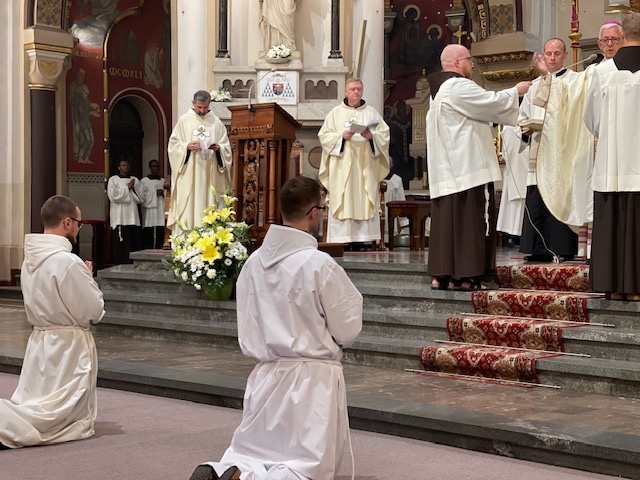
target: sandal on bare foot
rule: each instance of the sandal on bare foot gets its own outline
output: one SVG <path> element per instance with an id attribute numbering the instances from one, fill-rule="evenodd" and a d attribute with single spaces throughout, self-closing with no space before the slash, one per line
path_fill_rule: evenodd
<path id="1" fill-rule="evenodd" d="M 454 286 L 453 289 L 457 291 L 485 291 L 490 289 L 487 286 L 482 284 L 479 279 L 470 277 L 464 277 L 458 280 L 454 279 L 452 281 Z"/>
<path id="2" fill-rule="evenodd" d="M 446 276 L 434 276 L 433 278 L 432 276 L 431 289 L 434 290 L 448 290 L 450 283 L 450 278 Z"/>

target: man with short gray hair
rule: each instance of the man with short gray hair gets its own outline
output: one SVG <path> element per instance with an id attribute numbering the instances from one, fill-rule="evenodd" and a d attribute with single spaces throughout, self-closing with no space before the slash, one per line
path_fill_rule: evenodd
<path id="1" fill-rule="evenodd" d="M 220 201 L 220 195 L 231 188 L 232 151 L 226 128 L 220 119 L 210 110 L 211 96 L 207 91 L 201 90 L 194 94 L 191 109 L 180 117 L 169 139 L 168 152 L 171 169 L 171 197 L 167 227 L 171 229 L 174 235 L 185 229 L 190 229 L 201 225 L 203 211 L 209 206 Z M 216 196 L 211 191 L 212 185 L 216 191 Z"/>

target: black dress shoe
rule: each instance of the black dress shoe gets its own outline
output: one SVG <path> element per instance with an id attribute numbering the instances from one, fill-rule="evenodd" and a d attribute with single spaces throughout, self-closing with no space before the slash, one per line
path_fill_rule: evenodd
<path id="1" fill-rule="evenodd" d="M 211 466 L 207 465 L 199 465 L 194 471 L 189 480 L 218 480 L 218 477 L 215 471 Z"/>
<path id="2" fill-rule="evenodd" d="M 199 465 L 195 470 L 189 480 L 240 480 L 241 471 L 235 466 L 230 467 L 220 476 L 218 476 L 214 469 L 208 465 Z"/>

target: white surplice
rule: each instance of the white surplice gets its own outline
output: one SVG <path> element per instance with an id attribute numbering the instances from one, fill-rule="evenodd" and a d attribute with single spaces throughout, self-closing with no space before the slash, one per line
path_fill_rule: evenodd
<path id="1" fill-rule="evenodd" d="M 402 178 L 396 174 L 393 174 L 390 178 L 386 180 L 387 185 L 387 189 L 384 195 L 385 204 L 392 201 L 405 201 L 406 199 Z M 400 234 L 402 229 L 409 226 L 409 220 L 405 217 L 396 217 L 394 224 L 394 231 L 396 235 Z M 389 230 L 388 227 L 388 222 L 389 216 L 387 207 L 385 218 L 385 236 Z M 389 238 L 386 241 L 391 242 L 394 240 Z"/>
<path id="2" fill-rule="evenodd" d="M 522 143 L 520 126 L 504 126 L 502 133 L 502 153 L 505 164 L 500 205 L 497 221 L 497 230 L 511 235 L 520 236 L 522 232 L 525 202 L 527 187 L 526 183 L 529 158 L 529 147 Z"/>
<path id="3" fill-rule="evenodd" d="M 352 344 L 362 328 L 362 297 L 341 267 L 327 254 L 317 250 L 317 240 L 306 232 L 283 226 L 271 225 L 262 245 L 248 260 L 242 270 L 237 283 L 237 308 L 239 344 L 244 354 L 257 359 L 258 363 L 248 379 L 244 400 L 242 422 L 235 432 L 230 446 L 220 461 L 208 463 L 220 474 L 233 464 L 240 468 L 243 480 L 302 479 L 333 479 L 338 468 L 349 436 L 345 385 L 341 362 L 343 348 Z"/>
<path id="4" fill-rule="evenodd" d="M 460 192 L 501 179 L 500 169 L 493 142 L 493 131 L 489 122 L 515 125 L 518 112 L 518 93 L 515 87 L 495 92 L 484 89 L 471 80 L 461 77 L 452 77 L 443 82 L 432 101 L 426 118 L 427 152 L 427 169 L 429 173 L 429 190 L 432 199 Z"/>
<path id="5" fill-rule="evenodd" d="M 142 213 L 142 227 L 147 228 L 165 225 L 165 197 L 157 194 L 158 189 L 164 191 L 164 183 L 163 179 L 154 179 L 147 177 L 141 179 Z"/>
<path id="6" fill-rule="evenodd" d="M 638 154 L 640 143 L 637 125 L 638 109 L 627 108 L 628 105 L 640 105 L 640 72 L 633 73 L 628 70 L 618 70 L 613 59 L 600 63 L 595 69 L 585 105 L 584 120 L 589 131 L 598 137 L 592 181 L 593 190 L 597 192 L 640 192 L 640 162 L 638 162 Z"/>
<path id="7" fill-rule="evenodd" d="M 102 293 L 82 260 L 71 252 L 71 243 L 65 237 L 48 234 L 28 234 L 25 238 L 25 257 L 20 277 L 27 320 L 34 327 L 28 341 L 18 385 L 10 400 L 0 399 L 0 443 L 12 448 L 57 443 L 87 438 L 93 435 L 97 409 L 96 387 L 97 373 L 97 353 L 90 326 L 100 321 L 105 312 Z"/>
<path id="8" fill-rule="evenodd" d="M 107 192 L 110 203 L 110 225 L 113 230 L 118 226 L 140 226 L 140 220 L 137 205 L 142 202 L 142 195 L 140 181 L 135 177 L 121 177 L 117 174 L 109 178 L 107 186 Z M 128 185 L 131 180 L 134 180 L 134 188 L 129 190 Z"/>

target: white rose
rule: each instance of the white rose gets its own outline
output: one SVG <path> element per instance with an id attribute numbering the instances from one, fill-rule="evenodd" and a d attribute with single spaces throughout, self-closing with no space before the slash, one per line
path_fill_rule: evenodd
<path id="1" fill-rule="evenodd" d="M 184 270 L 181 274 L 181 279 L 186 282 L 188 278 L 188 276 L 187 272 L 184 272 Z"/>

